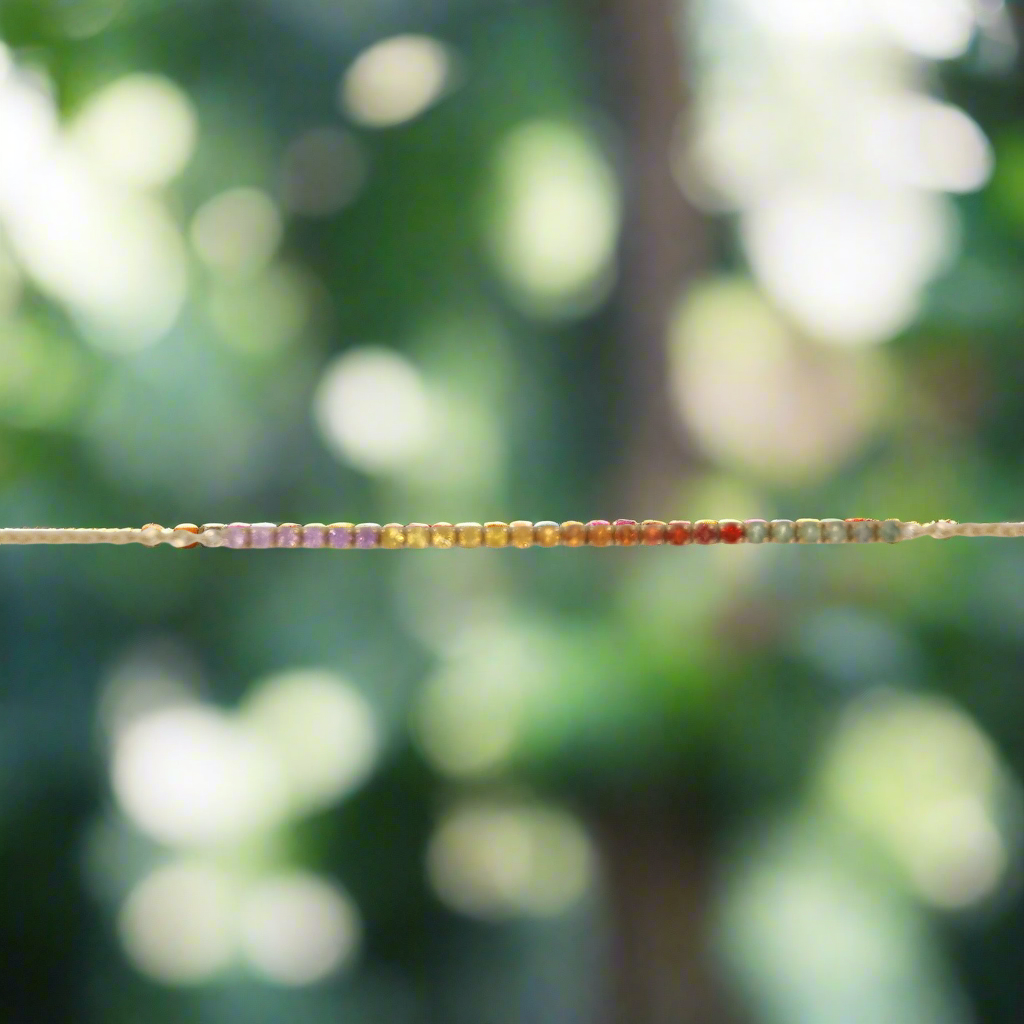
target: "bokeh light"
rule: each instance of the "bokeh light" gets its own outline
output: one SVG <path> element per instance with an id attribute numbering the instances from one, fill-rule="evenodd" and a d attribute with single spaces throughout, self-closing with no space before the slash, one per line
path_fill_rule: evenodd
<path id="1" fill-rule="evenodd" d="M 413 364 L 397 353 L 378 346 L 363 346 L 340 356 L 327 367 L 318 387 L 314 402 L 315 415 L 324 439 L 334 452 L 352 465 L 369 473 L 391 473 L 411 466 L 431 442 L 432 413 L 430 399 L 423 379 Z"/>
<path id="2" fill-rule="evenodd" d="M 583 897 L 592 879 L 592 856 L 588 838 L 577 821 L 565 812 L 551 807 L 530 804 L 468 803 L 454 808 L 441 823 L 431 841 L 428 857 L 429 878 L 441 899 L 460 912 L 485 919 L 521 914 L 547 916 L 562 913 Z"/>
<path id="3" fill-rule="evenodd" d="M 574 126 L 551 121 L 535 121 L 518 127 L 503 141 L 497 155 L 495 205 L 491 244 L 498 269 L 520 300 L 534 313 L 582 313 L 593 307 L 605 294 L 611 280 L 619 216 L 619 201 L 612 173 L 591 139 Z"/>
<path id="4" fill-rule="evenodd" d="M 271 677 L 258 684 L 242 709 L 242 719 L 270 748 L 282 766 L 293 804 L 301 808 L 325 806 L 337 801 L 364 780 L 374 765 L 380 747 L 375 719 L 367 700 L 341 677 L 328 671 L 296 670 Z"/>
<path id="5" fill-rule="evenodd" d="M 358 912 L 348 897 L 328 880 L 308 873 L 294 872 L 264 879 L 245 894 L 240 911 L 240 936 L 242 952 L 256 970 L 271 981 L 287 986 L 300 986 L 322 981 L 347 963 L 356 951 L 361 933 Z"/>
<path id="6" fill-rule="evenodd" d="M 369 159 L 365 150 L 351 133 L 332 127 L 321 127 L 304 132 L 289 145 L 283 160 L 282 183 L 283 205 L 289 212 L 310 217 L 325 217 L 337 213 L 355 199 L 366 180 L 369 169 Z"/>
<path id="7" fill-rule="evenodd" d="M 115 738 L 111 770 L 113 790 L 123 811 L 139 828 L 160 841 L 181 847 L 204 847 L 237 841 L 279 823 L 284 812 L 286 791 L 281 768 L 271 749 L 257 736 L 215 709 L 196 704 L 158 709 L 133 721 Z"/>
<path id="8" fill-rule="evenodd" d="M 821 477 L 862 448 L 883 409 L 887 389 L 884 367 L 872 353 L 828 350 L 803 337 L 747 283 L 729 279 L 707 282 L 695 288 L 678 311 L 673 330 L 671 386 L 686 427 L 715 459 L 761 477 L 791 482 Z"/>
<path id="9" fill-rule="evenodd" d="M 198 209 L 191 224 L 190 237 L 197 254 L 210 269 L 230 277 L 251 277 L 264 268 L 275 253 L 281 241 L 283 226 L 277 206 L 265 192 L 254 188 L 233 188 L 213 197 Z"/>
<path id="10" fill-rule="evenodd" d="M 165 185 L 179 175 L 193 154 L 198 132 L 196 113 L 187 95 L 169 79 L 158 75 L 132 74 L 118 79 L 89 98 L 76 116 L 69 130 L 69 142 L 94 171 L 110 179 L 138 188 Z"/>
<path id="11" fill-rule="evenodd" d="M 822 792 L 831 807 L 882 842 L 924 900 L 949 908 L 968 906 L 991 894 L 1008 870 L 1010 853 L 1021 837 L 1004 835 L 1003 824 L 1020 816 L 1020 794 L 1008 786 L 989 739 L 963 711 L 939 698 L 883 692 L 870 693 L 852 706 L 847 712 L 827 754 L 822 775 Z"/>
<path id="12" fill-rule="evenodd" d="M 428 36 L 402 35 L 383 40 L 361 53 L 345 73 L 339 89 L 339 101 L 343 110 L 356 121 L 368 126 L 380 128 L 401 124 L 420 115 L 440 98 L 450 83 L 452 60 L 447 47 Z"/>
<path id="13" fill-rule="evenodd" d="M 123 906 L 119 918 L 119 930 L 126 952 L 138 969 L 158 981 L 171 985 L 194 984 L 209 980 L 228 966 L 234 953 L 234 910 L 236 895 L 230 877 L 214 865 L 196 861 L 174 861 L 157 868 L 136 886 Z"/>

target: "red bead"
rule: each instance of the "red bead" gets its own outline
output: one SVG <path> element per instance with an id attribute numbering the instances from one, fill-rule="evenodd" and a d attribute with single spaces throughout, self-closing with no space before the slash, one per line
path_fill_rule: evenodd
<path id="1" fill-rule="evenodd" d="M 665 539 L 667 543 L 674 545 L 685 545 L 691 543 L 692 539 L 692 530 L 690 521 L 670 521 L 667 525 L 665 532 Z"/>
<path id="2" fill-rule="evenodd" d="M 622 519 L 614 521 L 614 541 L 617 546 L 634 546 L 638 543 L 639 537 L 639 532 L 638 525 L 636 521 Z"/>
<path id="3" fill-rule="evenodd" d="M 723 543 L 732 544 L 738 543 L 745 539 L 745 530 L 743 524 L 738 521 L 722 521 L 720 524 L 720 538 Z"/>
<path id="4" fill-rule="evenodd" d="M 719 540 L 720 534 L 719 522 L 715 521 L 706 520 L 695 523 L 693 529 L 693 538 L 695 542 L 704 545 L 716 543 Z"/>

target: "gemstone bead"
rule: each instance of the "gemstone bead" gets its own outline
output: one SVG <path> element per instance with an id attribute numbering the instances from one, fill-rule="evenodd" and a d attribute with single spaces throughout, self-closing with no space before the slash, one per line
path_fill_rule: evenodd
<path id="1" fill-rule="evenodd" d="M 666 524 L 662 521 L 658 521 L 644 520 L 640 527 L 640 543 L 646 546 L 662 545 L 665 541 Z"/>
<path id="2" fill-rule="evenodd" d="M 276 531 L 276 546 L 279 548 L 297 548 L 301 546 L 301 525 L 293 523 L 279 524 Z"/>
<path id="3" fill-rule="evenodd" d="M 510 536 L 512 544 L 517 548 L 528 548 L 532 546 L 534 541 L 534 532 L 532 522 L 526 521 L 513 521 L 510 525 Z"/>
<path id="4" fill-rule="evenodd" d="M 503 548 L 508 546 L 510 537 L 510 530 L 508 524 L 501 522 L 488 522 L 484 524 L 484 541 L 486 546 L 492 548 Z"/>
<path id="5" fill-rule="evenodd" d="M 538 546 L 547 547 L 553 547 L 558 545 L 560 540 L 560 527 L 558 523 L 550 521 L 542 521 L 534 524 L 534 534 L 535 542 Z"/>
<path id="6" fill-rule="evenodd" d="M 685 545 L 691 543 L 693 538 L 692 529 L 692 524 L 688 521 L 671 521 L 666 525 L 665 538 L 668 543 L 674 545 Z"/>
<path id="7" fill-rule="evenodd" d="M 638 544 L 639 540 L 639 529 L 636 521 L 620 519 L 613 522 L 614 534 L 614 541 L 617 546 L 634 546 Z"/>
<path id="8" fill-rule="evenodd" d="M 428 524 L 418 523 L 410 523 L 405 527 L 406 537 L 406 548 L 424 549 L 430 546 L 430 528 Z"/>
<path id="9" fill-rule="evenodd" d="M 848 534 L 847 525 L 844 520 L 834 519 L 825 519 L 821 521 L 821 526 L 822 542 L 833 544 L 848 542 Z"/>
<path id="10" fill-rule="evenodd" d="M 237 549 L 241 549 L 247 547 L 249 542 L 249 528 L 248 524 L 240 523 L 232 523 L 227 526 L 224 531 L 224 545 L 230 548 Z"/>
<path id="11" fill-rule="evenodd" d="M 755 520 L 747 520 L 744 525 L 745 527 L 746 539 L 748 543 L 757 544 L 763 543 L 768 539 L 769 529 L 769 525 L 766 521 L 754 519 Z"/>
<path id="12" fill-rule="evenodd" d="M 354 533 L 355 547 L 361 549 L 369 549 L 378 547 L 380 543 L 381 531 L 380 525 L 375 523 L 364 523 L 356 525 Z"/>
<path id="13" fill-rule="evenodd" d="M 888 519 L 879 523 L 878 536 L 880 541 L 888 543 L 894 543 L 899 541 L 902 536 L 902 526 L 901 521 L 893 519 Z"/>
<path id="14" fill-rule="evenodd" d="M 870 519 L 851 519 L 846 521 L 849 528 L 849 537 L 852 542 L 861 543 L 867 543 L 876 541 L 878 537 L 878 522 Z"/>
<path id="15" fill-rule="evenodd" d="M 721 542 L 728 544 L 734 544 L 742 542 L 745 536 L 744 526 L 740 521 L 732 520 L 723 520 L 719 522 Z"/>
<path id="16" fill-rule="evenodd" d="M 431 545 L 436 548 L 451 548 L 455 545 L 456 539 L 456 529 L 454 525 L 442 522 L 433 524 L 430 529 Z"/>
<path id="17" fill-rule="evenodd" d="M 696 543 L 704 545 L 708 545 L 718 542 L 720 535 L 720 526 L 718 521 L 708 520 L 694 522 L 693 531 L 693 538 Z"/>
<path id="18" fill-rule="evenodd" d="M 303 548 L 315 549 L 324 547 L 327 542 L 327 528 L 324 524 L 316 523 L 311 524 L 306 524 L 303 530 Z"/>
<path id="19" fill-rule="evenodd" d="M 199 527 L 194 524 L 179 524 L 174 529 L 175 532 L 183 532 L 195 535 L 199 534 Z M 185 548 L 190 548 L 198 546 L 198 541 L 184 545 Z"/>
<path id="20" fill-rule="evenodd" d="M 588 542 L 591 546 L 602 547 L 611 545 L 613 541 L 613 528 L 609 521 L 594 520 L 587 523 L 587 538 Z"/>
<path id="21" fill-rule="evenodd" d="M 795 524 L 796 536 L 797 543 L 821 543 L 822 535 L 821 521 L 816 519 L 798 519 Z"/>
<path id="22" fill-rule="evenodd" d="M 337 549 L 348 549 L 353 547 L 355 536 L 355 525 L 351 523 L 334 523 L 327 527 L 327 545 L 332 548 Z"/>
<path id="23" fill-rule="evenodd" d="M 387 549 L 399 549 L 406 547 L 406 530 L 404 525 L 395 523 L 390 523 L 383 526 L 381 532 L 380 547 Z"/>
<path id="24" fill-rule="evenodd" d="M 458 523 L 456 528 L 457 532 L 457 540 L 458 546 L 465 548 L 477 548 L 483 545 L 484 531 L 482 525 L 474 522 Z"/>
<path id="25" fill-rule="evenodd" d="M 276 530 L 275 525 L 271 523 L 255 523 L 250 526 L 250 544 L 251 548 L 266 549 L 274 546 Z"/>
<path id="26" fill-rule="evenodd" d="M 586 544 L 586 528 L 585 524 L 579 521 L 566 521 L 561 524 L 561 542 L 563 546 L 572 547 L 578 547 Z"/>
<path id="27" fill-rule="evenodd" d="M 770 540 L 775 543 L 790 543 L 794 541 L 795 537 L 795 524 L 789 520 L 773 520 L 770 525 L 769 530 Z"/>

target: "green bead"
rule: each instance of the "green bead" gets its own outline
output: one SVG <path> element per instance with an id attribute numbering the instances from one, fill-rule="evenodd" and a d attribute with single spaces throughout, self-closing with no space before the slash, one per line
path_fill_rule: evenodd
<path id="1" fill-rule="evenodd" d="M 795 527 L 793 521 L 787 520 L 775 520 L 771 522 L 769 530 L 771 541 L 775 543 L 789 543 L 793 542 L 795 535 Z"/>
<path id="2" fill-rule="evenodd" d="M 822 536 L 822 530 L 821 521 L 816 519 L 801 519 L 796 521 L 796 538 L 799 543 L 817 543 L 821 542 Z"/>
<path id="3" fill-rule="evenodd" d="M 848 538 L 847 524 L 844 520 L 836 519 L 826 519 L 821 521 L 821 526 L 822 542 L 834 544 L 847 542 Z"/>
<path id="4" fill-rule="evenodd" d="M 900 520 L 890 519 L 880 523 L 878 534 L 881 541 L 888 543 L 895 543 L 902 539 L 902 525 Z"/>
<path id="5" fill-rule="evenodd" d="M 769 534 L 769 525 L 766 521 L 760 520 L 747 520 L 745 523 L 746 539 L 748 543 L 759 544 L 768 540 Z"/>

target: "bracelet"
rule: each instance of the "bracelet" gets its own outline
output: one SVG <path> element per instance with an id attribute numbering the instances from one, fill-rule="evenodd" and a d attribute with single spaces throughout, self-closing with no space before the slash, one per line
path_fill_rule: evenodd
<path id="1" fill-rule="evenodd" d="M 789 544 L 894 543 L 928 536 L 938 540 L 956 537 L 1024 537 L 1024 522 L 960 523 L 947 519 L 926 523 L 854 518 L 850 519 L 646 521 L 620 520 L 514 522 L 407 524 L 344 523 L 299 525 L 294 523 L 181 524 L 171 529 L 152 523 L 140 528 L 96 529 L 0 529 L 0 544 L 141 544 L 147 546 L 166 544 L 176 548 L 223 547 L 232 549 L 319 548 L 364 550 L 368 549 L 583 547 L 622 547 L 699 544 Z"/>

